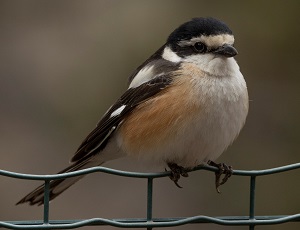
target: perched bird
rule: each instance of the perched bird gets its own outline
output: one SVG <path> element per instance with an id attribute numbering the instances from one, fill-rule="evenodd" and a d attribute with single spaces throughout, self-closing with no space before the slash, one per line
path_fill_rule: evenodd
<path id="1" fill-rule="evenodd" d="M 207 163 L 219 167 L 220 172 L 216 174 L 216 188 L 227 181 L 232 169 L 224 164 L 213 163 L 234 140 L 238 135 L 245 122 L 248 111 L 248 95 L 246 83 L 237 63 L 233 57 L 238 53 L 234 46 L 234 37 L 232 32 L 225 23 L 213 18 L 195 18 L 181 25 L 170 34 L 165 44 L 135 70 L 129 78 L 129 87 L 124 93 L 107 111 L 94 129 L 84 140 L 71 160 L 72 164 L 59 173 L 69 172 L 100 165 L 108 161 L 125 156 L 132 156 L 164 164 L 170 168 L 170 177 L 176 184 L 181 176 L 187 176 L 187 171 L 195 166 Z M 81 176 L 70 178 L 50 181 L 50 200 L 53 199 L 83 177 Z M 43 204 L 44 187 L 40 186 L 23 198 L 17 204 L 28 202 L 32 205 L 37 204 Z M 225 170 L 227 174 L 220 183 L 220 176 Z"/>

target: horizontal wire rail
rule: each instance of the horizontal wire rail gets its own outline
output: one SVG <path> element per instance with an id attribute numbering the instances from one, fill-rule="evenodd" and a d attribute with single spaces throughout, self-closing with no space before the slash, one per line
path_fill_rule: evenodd
<path id="1" fill-rule="evenodd" d="M 249 216 L 226 216 L 220 217 L 202 216 L 162 218 L 152 218 L 153 191 L 153 180 L 159 178 L 170 176 L 170 172 L 152 173 L 141 173 L 124 171 L 101 167 L 94 167 L 73 172 L 49 175 L 38 175 L 17 173 L 4 170 L 0 170 L 0 176 L 29 180 L 39 180 L 44 181 L 45 194 L 44 195 L 44 213 L 43 220 L 23 221 L 0 221 L 0 228 L 17 229 L 73 229 L 85 226 L 113 226 L 119 228 L 144 228 L 150 230 L 154 228 L 169 227 L 189 224 L 212 223 L 220 225 L 235 226 L 249 226 L 249 230 L 254 230 L 256 225 L 272 225 L 290 222 L 300 222 L 300 213 L 292 215 L 255 216 L 255 199 L 256 177 L 285 172 L 293 170 L 300 169 L 300 163 L 269 169 L 244 171 L 246 170 L 234 170 L 232 175 L 250 177 L 250 195 Z M 147 214 L 146 218 L 109 219 L 101 218 L 96 218 L 77 220 L 49 220 L 49 181 L 100 172 L 118 176 L 147 179 Z M 210 166 L 199 166 L 189 171 L 208 170 L 206 171 L 217 172 L 217 168 Z"/>

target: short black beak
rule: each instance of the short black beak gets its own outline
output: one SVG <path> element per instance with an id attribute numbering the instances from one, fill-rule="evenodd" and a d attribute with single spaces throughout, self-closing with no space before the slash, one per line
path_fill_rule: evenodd
<path id="1" fill-rule="evenodd" d="M 213 51 L 213 53 L 225 56 L 226 57 L 233 57 L 238 54 L 237 50 L 231 45 L 227 44 L 224 44 L 224 45 L 220 47 Z"/>

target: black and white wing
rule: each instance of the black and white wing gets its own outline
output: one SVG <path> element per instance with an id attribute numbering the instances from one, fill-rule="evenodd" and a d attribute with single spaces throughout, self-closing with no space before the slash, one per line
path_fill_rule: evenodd
<path id="1" fill-rule="evenodd" d="M 106 113 L 102 119 L 98 123 L 95 129 L 87 136 L 79 147 L 74 156 L 72 157 L 71 162 L 77 162 L 89 158 L 95 154 L 99 153 L 103 149 L 104 149 L 111 136 L 117 128 L 118 126 L 127 115 L 131 113 L 136 106 L 144 102 L 157 94 L 170 85 L 172 81 L 172 76 L 165 75 L 161 75 L 150 80 L 144 83 L 137 87 L 128 89 Z"/>

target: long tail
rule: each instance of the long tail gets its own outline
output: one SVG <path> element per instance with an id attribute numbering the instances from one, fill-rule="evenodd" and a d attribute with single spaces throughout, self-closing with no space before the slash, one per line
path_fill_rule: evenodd
<path id="1" fill-rule="evenodd" d="M 79 180 L 85 176 L 79 176 L 77 177 L 73 177 L 69 178 L 50 181 L 50 188 L 49 199 L 52 200 L 63 192 Z M 44 202 L 44 185 L 41 185 L 27 195 L 18 202 L 17 201 L 16 205 L 28 202 L 31 205 L 42 205 Z M 90 161 L 92 160 L 88 159 L 84 161 L 80 161 L 76 162 L 65 169 L 59 172 L 59 173 L 63 173 L 75 171 L 82 169 L 91 167 L 98 166 L 104 163 L 105 162 L 94 161 Z"/>

